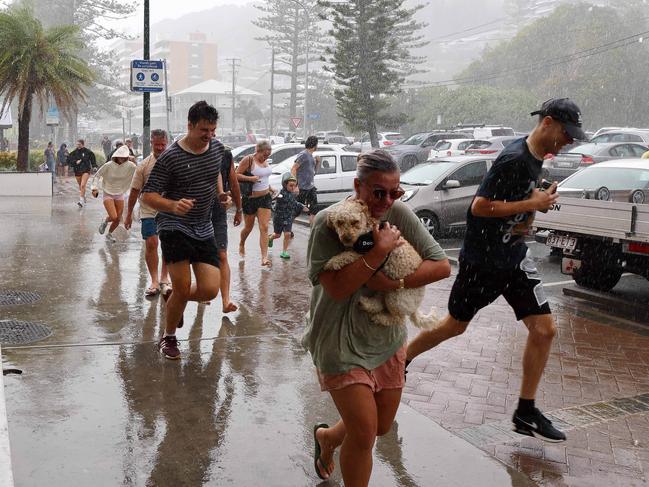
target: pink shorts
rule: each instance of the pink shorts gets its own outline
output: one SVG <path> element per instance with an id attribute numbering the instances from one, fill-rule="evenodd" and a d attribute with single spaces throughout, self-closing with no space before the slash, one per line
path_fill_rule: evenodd
<path id="1" fill-rule="evenodd" d="M 103 193 L 103 199 L 104 201 L 109 200 L 120 201 L 124 201 L 125 199 L 125 194 L 121 194 L 115 195 L 104 192 Z"/>
<path id="2" fill-rule="evenodd" d="M 370 387 L 373 393 L 379 392 L 384 389 L 399 389 L 404 387 L 405 383 L 405 365 L 407 345 L 405 343 L 392 357 L 378 367 L 372 370 L 368 370 L 361 368 L 354 368 L 344 373 L 338 374 L 323 374 L 318 371 L 318 377 L 322 391 L 328 391 L 339 390 L 351 385 L 358 384 L 364 384 Z"/>

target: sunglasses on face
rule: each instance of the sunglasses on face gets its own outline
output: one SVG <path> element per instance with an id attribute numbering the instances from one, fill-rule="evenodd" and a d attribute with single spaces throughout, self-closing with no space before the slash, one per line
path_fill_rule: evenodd
<path id="1" fill-rule="evenodd" d="M 382 200 L 386 199 L 389 194 L 390 199 L 394 201 L 399 199 L 405 194 L 405 190 L 400 188 L 389 190 L 379 187 L 374 187 L 372 190 L 373 197 L 377 200 Z"/>

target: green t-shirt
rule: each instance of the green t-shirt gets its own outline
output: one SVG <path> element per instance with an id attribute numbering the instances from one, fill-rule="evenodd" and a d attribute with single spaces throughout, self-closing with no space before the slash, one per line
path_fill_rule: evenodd
<path id="1" fill-rule="evenodd" d="M 301 342 L 311 353 L 315 365 L 321 373 L 330 374 L 343 373 L 353 368 L 361 368 L 372 370 L 387 361 L 405 342 L 407 333 L 405 327 L 395 326 L 387 327 L 371 323 L 367 313 L 361 310 L 358 305 L 359 298 L 364 295 L 371 295 L 375 292 L 363 286 L 352 295 L 343 301 L 336 301 L 329 296 L 319 282 L 319 275 L 330 258 L 345 250 L 334 231 L 326 225 L 327 210 L 318 213 L 314 221 L 308 245 L 309 277 L 313 286 L 311 295 L 310 308 L 306 330 Z M 419 253 L 426 260 L 446 260 L 446 254 L 421 223 L 414 213 L 402 202 L 396 201 L 384 217 L 390 224 L 398 227 L 402 235 Z"/>

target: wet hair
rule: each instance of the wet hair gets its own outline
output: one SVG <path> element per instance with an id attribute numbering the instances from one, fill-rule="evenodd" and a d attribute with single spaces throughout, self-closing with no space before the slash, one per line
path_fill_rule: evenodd
<path id="1" fill-rule="evenodd" d="M 154 129 L 152 130 L 151 131 L 151 136 L 150 134 L 151 139 L 156 138 L 161 138 L 168 139 L 168 136 L 166 130 L 160 129 Z"/>
<path id="2" fill-rule="evenodd" d="M 61 144 L 59 149 L 62 149 L 67 148 L 67 144 L 65 143 L 63 143 Z"/>
<path id="3" fill-rule="evenodd" d="M 307 138 L 305 142 L 305 149 L 309 149 L 317 147 L 318 143 L 318 138 L 314 135 L 307 137 Z"/>
<path id="4" fill-rule="evenodd" d="M 127 145 L 130 141 L 132 144 L 132 139 L 130 138 L 126 138 L 125 141 L 125 142 Z"/>
<path id="5" fill-rule="evenodd" d="M 117 139 L 114 141 L 114 145 L 116 149 L 117 148 L 125 144 L 124 143 L 122 140 L 123 139 Z"/>
<path id="6" fill-rule="evenodd" d="M 260 152 L 268 149 L 272 149 L 270 142 L 267 140 L 261 140 L 256 143 L 256 152 Z"/>
<path id="7" fill-rule="evenodd" d="M 191 124 L 196 125 L 199 121 L 204 120 L 210 123 L 216 123 L 219 117 L 218 112 L 214 107 L 203 100 L 195 103 L 190 108 L 188 112 L 188 120 Z"/>
<path id="8" fill-rule="evenodd" d="M 357 157 L 357 176 L 359 180 L 364 181 L 372 173 L 376 171 L 390 173 L 399 171 L 399 167 L 397 163 L 387 151 L 380 149 L 375 149 L 362 153 Z"/>
<path id="9" fill-rule="evenodd" d="M 77 143 L 81 143 L 80 144 L 85 146 L 85 142 L 84 139 L 79 139 L 78 138 Z"/>

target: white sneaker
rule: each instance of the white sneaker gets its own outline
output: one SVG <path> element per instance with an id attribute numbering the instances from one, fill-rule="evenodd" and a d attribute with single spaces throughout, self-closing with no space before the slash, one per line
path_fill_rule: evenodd
<path id="1" fill-rule="evenodd" d="M 116 241 L 115 237 L 110 233 L 107 233 L 106 236 L 106 241 L 110 243 L 115 243 Z"/>
<path id="2" fill-rule="evenodd" d="M 83 208 L 84 204 L 83 200 L 81 197 L 78 202 L 77 203 L 77 204 L 79 208 Z"/>
<path id="3" fill-rule="evenodd" d="M 100 234 L 104 234 L 105 230 L 107 226 L 108 221 L 104 219 L 100 224 L 98 230 Z"/>

